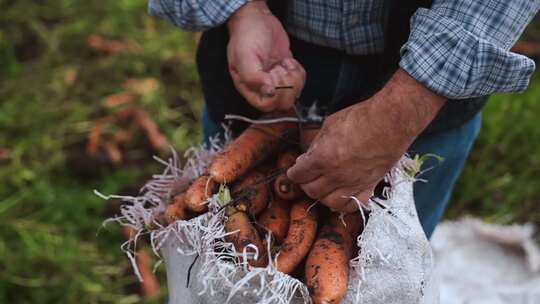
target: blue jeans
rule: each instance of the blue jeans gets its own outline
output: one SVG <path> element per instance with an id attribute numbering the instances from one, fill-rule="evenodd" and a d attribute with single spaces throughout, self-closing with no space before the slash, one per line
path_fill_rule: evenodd
<path id="1" fill-rule="evenodd" d="M 481 115 L 479 113 L 472 119 L 460 127 L 451 129 L 445 132 L 421 137 L 417 139 L 409 149 L 411 155 L 435 154 L 445 159 L 439 161 L 434 158 L 430 158 L 425 161 L 422 168 L 425 172 L 420 177 L 428 182 L 416 182 L 414 186 L 414 194 L 416 206 L 422 226 L 428 238 L 431 236 L 436 226 L 441 219 L 450 199 L 455 184 L 464 166 L 473 144 L 479 133 L 481 125 Z M 221 127 L 211 120 L 206 109 L 203 114 L 203 125 L 205 140 L 222 132 Z"/>
<path id="2" fill-rule="evenodd" d="M 444 132 L 418 138 L 409 149 L 409 153 L 412 155 L 418 154 L 422 155 L 430 153 L 438 155 L 443 158 L 442 162 L 430 157 L 423 165 L 422 170 L 427 170 L 420 177 L 428 182 L 416 182 L 414 185 L 414 194 L 416 206 L 422 226 L 428 238 L 431 236 L 436 226 L 441 219 L 451 197 L 455 184 L 463 169 L 465 162 L 480 131 L 481 125 L 481 115 L 479 112 L 475 117 L 460 127 L 455 128 Z"/>

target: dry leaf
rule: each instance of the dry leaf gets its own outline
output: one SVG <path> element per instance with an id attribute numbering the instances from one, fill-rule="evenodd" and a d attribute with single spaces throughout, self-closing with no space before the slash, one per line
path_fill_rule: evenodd
<path id="1" fill-rule="evenodd" d="M 143 79 L 130 79 L 126 80 L 123 84 L 124 89 L 133 92 L 137 94 L 142 95 L 149 92 L 157 90 L 159 86 L 159 81 L 154 78 L 145 78 Z"/>
<path id="2" fill-rule="evenodd" d="M 162 134 L 157 125 L 143 109 L 137 108 L 135 114 L 135 120 L 138 125 L 145 131 L 150 142 L 153 147 L 158 151 L 166 151 L 169 145 L 168 141 L 164 135 Z"/>
<path id="3" fill-rule="evenodd" d="M 148 255 L 146 251 L 141 250 L 137 250 L 135 255 L 136 259 L 137 266 L 140 272 L 143 282 L 140 282 L 141 290 L 144 298 L 148 299 L 156 297 L 160 294 L 160 285 L 158 280 L 152 270 L 151 263 L 152 265 L 152 259 L 150 255 Z M 137 232 L 136 230 L 130 227 L 124 227 L 122 230 L 124 237 L 129 240 L 133 239 L 136 236 Z"/>
<path id="4" fill-rule="evenodd" d="M 118 93 L 107 96 L 104 101 L 105 106 L 110 107 L 110 108 L 125 104 L 130 103 L 134 100 L 136 96 L 131 92 L 128 92 L 124 91 L 119 93 Z"/>
<path id="5" fill-rule="evenodd" d="M 118 144 L 120 144 L 128 142 L 132 140 L 134 135 L 132 131 L 133 130 L 129 130 L 122 129 L 118 130 L 113 134 L 113 140 Z"/>
<path id="6" fill-rule="evenodd" d="M 105 142 L 104 144 L 104 148 L 106 153 L 108 157 L 114 164 L 118 164 L 122 162 L 123 156 L 123 155 L 119 147 L 116 143 L 112 142 Z"/>
<path id="7" fill-rule="evenodd" d="M 142 279 L 141 286 L 143 297 L 147 299 L 157 297 L 160 293 L 160 287 L 158 279 L 152 271 L 152 260 L 148 253 L 142 250 L 138 250 L 136 253 L 136 260 Z"/>
<path id="8" fill-rule="evenodd" d="M 94 126 L 89 133 L 88 138 L 86 149 L 87 154 L 91 156 L 95 156 L 97 153 L 101 140 L 101 135 L 102 135 L 105 124 L 107 123 L 109 119 L 105 118 L 100 120 L 96 122 Z"/>
<path id="9" fill-rule="evenodd" d="M 118 40 L 108 40 L 97 34 L 93 34 L 88 37 L 87 42 L 89 46 L 93 49 L 104 52 L 110 54 L 114 54 L 126 51 L 128 47 L 126 43 Z"/>

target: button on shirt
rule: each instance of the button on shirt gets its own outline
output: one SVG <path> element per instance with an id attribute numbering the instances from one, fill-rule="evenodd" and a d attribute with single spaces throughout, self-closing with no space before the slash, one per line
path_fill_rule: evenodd
<path id="1" fill-rule="evenodd" d="M 431 8 L 419 8 L 411 20 L 411 33 L 409 39 L 402 48 L 400 66 L 416 79 L 435 92 L 451 99 L 461 99 L 484 96 L 499 92 L 516 92 L 526 90 L 535 67 L 534 62 L 526 57 L 509 51 L 540 7 L 540 0 L 434 0 Z M 390 0 L 288 0 L 288 14 L 285 26 L 289 34 L 311 43 L 342 50 L 350 54 L 366 55 L 380 53 L 384 48 L 384 26 Z M 151 14 L 165 19 L 186 30 L 201 31 L 223 24 L 239 8 L 251 0 L 149 0 L 149 10 Z"/>

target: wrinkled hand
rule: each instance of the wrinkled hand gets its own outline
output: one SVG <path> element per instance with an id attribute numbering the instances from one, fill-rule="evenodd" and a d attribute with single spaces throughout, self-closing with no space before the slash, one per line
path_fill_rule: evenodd
<path id="1" fill-rule="evenodd" d="M 357 205 L 350 197 L 354 196 L 364 203 L 370 198 L 376 185 L 397 162 L 424 128 L 431 122 L 444 103 L 444 98 L 435 94 L 416 81 L 404 71 L 399 70 L 385 87 L 370 99 L 337 112 L 326 119 L 319 133 L 306 153 L 300 156 L 293 167 L 288 170 L 287 175 L 293 181 L 300 184 L 306 194 L 335 210 L 352 212 L 358 209 Z"/>
<path id="2" fill-rule="evenodd" d="M 267 112 L 278 110 L 287 110 L 291 108 L 296 98 L 300 93 L 303 87 L 305 79 L 305 72 L 303 68 L 292 56 L 290 49 L 288 36 L 280 22 L 269 10 L 264 1 L 252 1 L 241 7 L 228 21 L 228 26 L 230 37 L 227 51 L 229 70 L 235 86 L 242 96 L 252 105 L 262 111 Z M 294 89 L 282 90 L 275 90 L 279 86 L 292 86 Z"/>

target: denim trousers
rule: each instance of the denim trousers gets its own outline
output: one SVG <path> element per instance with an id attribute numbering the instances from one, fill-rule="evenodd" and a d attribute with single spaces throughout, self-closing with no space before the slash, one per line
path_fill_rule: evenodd
<path id="1" fill-rule="evenodd" d="M 428 238 L 431 236 L 437 224 L 441 219 L 449 202 L 456 182 L 462 171 L 468 156 L 481 128 L 481 114 L 477 113 L 472 118 L 457 126 L 453 125 L 445 129 L 438 128 L 437 132 L 425 132 L 420 135 L 411 146 L 408 151 L 411 156 L 429 154 L 434 154 L 441 157 L 442 161 L 435 158 L 428 158 L 423 165 L 421 178 L 427 182 L 418 181 L 414 185 L 414 197 L 421 224 Z M 324 110 L 325 114 L 330 114 L 357 102 L 367 99 L 382 87 L 385 80 L 380 77 L 374 77 L 378 62 L 377 58 L 368 56 L 352 57 L 323 53 L 304 45 L 297 48 L 292 40 L 291 48 L 296 59 L 302 64 L 306 71 L 307 77 L 303 91 L 300 97 L 300 103 L 305 106 L 309 106 L 314 102 Z M 214 121 L 209 114 L 208 105 L 203 114 L 203 129 L 205 140 L 210 137 L 222 132 L 221 121 Z M 226 106 L 225 101 L 222 106 Z"/>

